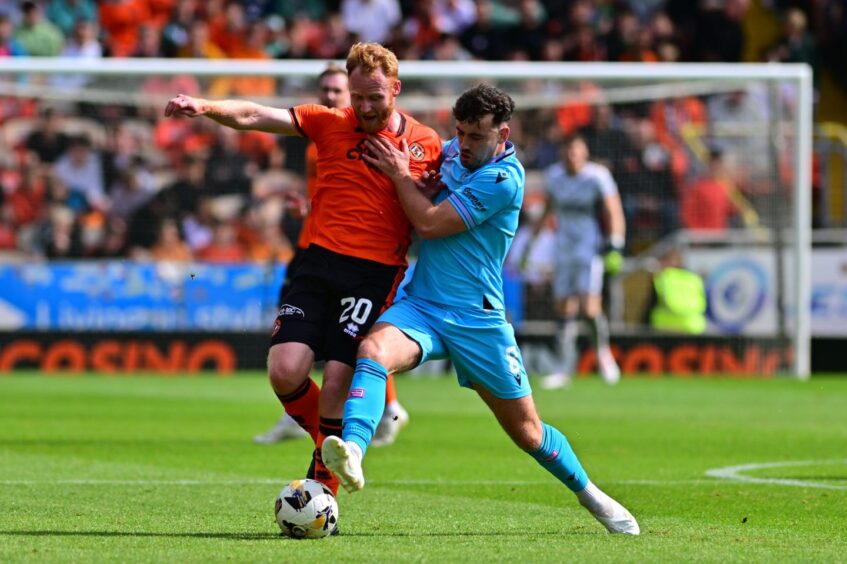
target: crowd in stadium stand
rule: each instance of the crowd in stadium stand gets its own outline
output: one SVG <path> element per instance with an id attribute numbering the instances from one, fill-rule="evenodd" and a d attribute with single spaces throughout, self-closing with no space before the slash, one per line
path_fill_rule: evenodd
<path id="1" fill-rule="evenodd" d="M 378 41 L 393 48 L 400 59 L 671 62 L 676 61 L 741 61 L 745 42 L 743 21 L 749 0 L 254 0 L 47 0 L 0 3 L 0 57 L 59 56 L 93 59 L 104 57 L 184 57 L 260 59 L 343 59 L 353 40 Z M 154 110 L 116 111 L 114 107 L 51 103 L 28 98 L 0 96 L 3 151 L 0 155 L 0 250 L 50 258 L 121 257 L 229 262 L 250 260 L 287 262 L 301 219 L 286 211 L 284 191 L 303 191 L 303 142 L 255 133 L 238 133 L 205 120 L 162 120 Z M 756 223 L 755 197 L 769 192 L 762 179 L 770 174 L 768 162 L 749 162 L 742 182 L 720 171 L 732 145 L 710 146 L 694 156 L 679 137 L 683 124 L 704 129 L 735 120 L 760 121 L 768 119 L 751 93 L 740 91 L 705 97 L 689 96 L 629 106 L 575 103 L 518 114 L 515 136 L 528 170 L 540 170 L 556 161 L 562 136 L 579 131 L 585 136 L 594 157 L 610 167 L 618 181 L 630 224 L 657 238 L 682 226 L 715 229 Z M 847 1 L 798 2 L 766 1 L 786 22 L 782 38 L 760 55 L 762 60 L 810 63 L 815 69 L 825 65 L 839 84 L 847 84 L 843 36 L 847 36 Z M 278 84 L 271 78 L 217 79 L 203 94 L 210 96 L 274 96 Z M 160 94 L 199 93 L 200 87 L 192 77 L 149 78 L 143 91 Z M 714 186 L 724 182 L 738 182 L 753 206 L 733 197 L 731 188 L 720 198 Z M 55 76 L 55 84 L 72 88 L 85 85 L 86 76 Z M 96 121 L 98 128 L 68 127 L 82 116 Z M 576 87 L 587 94 L 598 86 L 586 82 Z M 436 124 L 448 136 L 449 115 Z M 767 148 L 747 155 L 767 155 Z M 707 218 L 696 211 L 710 209 Z"/>

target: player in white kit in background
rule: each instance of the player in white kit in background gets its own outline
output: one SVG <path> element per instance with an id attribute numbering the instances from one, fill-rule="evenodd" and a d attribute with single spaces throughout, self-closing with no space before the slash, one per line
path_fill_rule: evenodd
<path id="1" fill-rule="evenodd" d="M 622 253 L 625 243 L 625 221 L 618 188 L 609 170 L 601 164 L 590 162 L 587 144 L 579 135 L 566 138 L 563 147 L 563 160 L 547 169 L 545 176 L 547 197 L 547 212 L 556 215 L 556 270 L 553 281 L 553 293 L 560 326 L 557 331 L 558 365 L 556 371 L 543 379 L 541 385 L 548 389 L 564 387 L 569 384 L 576 370 L 579 354 L 577 343 L 580 322 L 584 320 L 590 327 L 597 353 L 598 370 L 607 383 L 616 384 L 620 377 L 620 371 L 609 346 L 609 330 L 602 303 L 602 289 L 604 273 L 615 274 L 622 265 Z"/>

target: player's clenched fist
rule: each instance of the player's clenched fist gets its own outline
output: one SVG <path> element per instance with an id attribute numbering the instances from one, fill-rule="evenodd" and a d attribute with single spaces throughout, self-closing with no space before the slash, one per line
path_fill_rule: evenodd
<path id="1" fill-rule="evenodd" d="M 165 117 L 172 117 L 185 116 L 188 117 L 196 117 L 203 114 L 203 104 L 204 100 L 181 94 L 176 97 L 171 99 L 168 103 L 165 109 Z"/>

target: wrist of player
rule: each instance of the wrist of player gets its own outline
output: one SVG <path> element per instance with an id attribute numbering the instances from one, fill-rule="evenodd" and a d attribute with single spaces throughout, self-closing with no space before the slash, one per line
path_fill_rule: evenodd
<path id="1" fill-rule="evenodd" d="M 411 172 L 407 170 L 396 170 L 390 175 L 390 179 L 397 185 L 407 185 L 413 188 L 417 189 L 417 185 L 414 179 L 411 174 Z"/>
<path id="2" fill-rule="evenodd" d="M 623 252 L 625 245 L 625 237 L 622 235 L 614 234 L 609 236 L 606 247 L 607 251 L 614 251 Z"/>
<path id="3" fill-rule="evenodd" d="M 613 275 L 618 273 L 622 270 L 624 261 L 623 256 L 623 249 L 625 245 L 625 239 L 619 235 L 611 235 L 607 241 L 606 250 L 603 257 L 604 268 L 608 274 Z"/>

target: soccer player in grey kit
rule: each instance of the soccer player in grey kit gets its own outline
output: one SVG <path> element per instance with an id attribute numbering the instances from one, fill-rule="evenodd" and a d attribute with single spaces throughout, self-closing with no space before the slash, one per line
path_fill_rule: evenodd
<path id="1" fill-rule="evenodd" d="M 617 186 L 609 170 L 602 165 L 590 161 L 586 141 L 577 135 L 565 139 L 562 161 L 551 166 L 546 170 L 547 211 L 556 215 L 557 224 L 556 241 L 556 270 L 553 285 L 556 312 L 561 322 L 557 335 L 559 362 L 556 371 L 541 382 L 542 387 L 550 389 L 564 387 L 569 383 L 575 371 L 578 359 L 577 340 L 581 320 L 587 321 L 590 326 L 597 352 L 598 371 L 607 383 L 616 384 L 620 377 L 620 371 L 609 347 L 609 329 L 602 305 L 602 288 L 604 271 L 613 274 L 620 270 L 625 239 L 625 221 Z"/>

